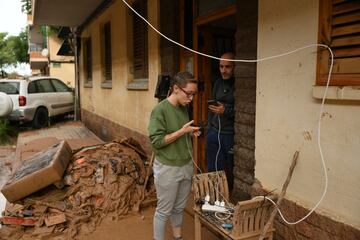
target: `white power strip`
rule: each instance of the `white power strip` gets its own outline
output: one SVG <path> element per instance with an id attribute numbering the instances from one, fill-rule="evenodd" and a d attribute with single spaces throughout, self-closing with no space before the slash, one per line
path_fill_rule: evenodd
<path id="1" fill-rule="evenodd" d="M 202 211 L 209 212 L 223 212 L 221 213 L 227 212 L 227 209 L 224 207 L 219 206 L 215 205 L 212 205 L 208 203 L 206 203 L 202 205 Z"/>

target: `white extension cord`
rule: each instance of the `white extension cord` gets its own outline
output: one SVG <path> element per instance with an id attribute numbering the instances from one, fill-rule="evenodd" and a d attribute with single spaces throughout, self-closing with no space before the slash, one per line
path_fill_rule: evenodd
<path id="1" fill-rule="evenodd" d="M 321 47 L 325 48 L 330 52 L 331 58 L 331 62 L 327 79 L 327 84 L 323 96 L 320 109 L 318 121 L 317 136 L 317 141 L 325 177 L 325 185 L 324 190 L 320 199 L 307 215 L 295 222 L 290 222 L 285 219 L 283 215 L 274 201 L 264 196 L 257 196 L 262 197 L 268 200 L 277 207 L 277 209 L 281 217 L 287 224 L 292 225 L 299 223 L 304 220 L 311 215 L 320 204 L 324 198 L 326 194 L 328 186 L 328 178 L 325 161 L 323 155 L 321 144 L 321 120 L 323 112 L 326 97 L 329 85 L 333 67 L 334 57 L 333 53 L 330 47 L 324 44 L 317 44 L 312 44 L 298 48 L 292 51 L 273 56 L 250 60 L 244 59 L 226 59 L 224 60 L 235 62 L 255 63 L 269 60 L 289 55 L 307 48 L 317 47 Z M 124 0 L 122 0 L 125 5 L 130 9 L 139 17 L 148 24 L 148 26 L 161 36 L 173 43 L 187 50 L 199 55 L 217 60 L 222 60 L 220 58 L 199 52 L 183 45 L 171 39 L 163 34 L 159 31 L 142 16 L 137 12 Z M 195 162 L 191 153 L 192 159 L 197 168 L 201 171 L 197 164 Z"/>

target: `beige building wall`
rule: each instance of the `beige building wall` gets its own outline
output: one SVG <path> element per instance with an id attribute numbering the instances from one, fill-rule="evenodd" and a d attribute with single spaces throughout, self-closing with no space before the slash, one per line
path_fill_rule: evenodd
<path id="1" fill-rule="evenodd" d="M 131 67 L 129 59 L 132 50 L 128 35 L 130 25 L 129 22 L 129 11 L 121 1 L 117 1 L 104 11 L 100 16 L 84 29 L 81 37 L 91 37 L 92 41 L 92 69 L 92 86 L 88 87 L 84 86 L 84 82 L 85 76 L 83 71 L 80 71 L 81 79 L 81 107 L 102 117 L 129 129 L 130 129 L 147 136 L 147 127 L 151 110 L 157 103 L 154 94 L 157 78 L 160 70 L 159 41 L 159 36 L 149 29 L 148 33 L 149 65 L 149 84 L 147 90 L 128 90 L 127 87 L 132 80 Z M 101 25 L 108 21 L 111 22 L 112 73 L 112 88 L 108 89 L 101 87 L 101 64 L 100 33 Z M 158 26 L 159 21 L 157 13 L 158 11 L 158 0 L 150 0 L 148 3 L 148 19 L 155 27 Z M 80 58 L 80 69 L 83 69 L 83 55 Z"/>
<path id="2" fill-rule="evenodd" d="M 74 57 L 70 56 L 60 56 L 56 54 L 59 50 L 63 41 L 63 40 L 58 38 L 55 36 L 49 36 L 48 40 L 49 60 L 50 60 L 49 67 L 49 75 L 52 77 L 57 78 L 61 80 L 66 84 L 74 88 L 75 86 L 75 70 Z"/>
<path id="3" fill-rule="evenodd" d="M 275 189 L 279 192 L 286 178 L 293 154 L 297 150 L 301 151 L 294 174 L 287 192 L 287 197 L 309 209 L 313 208 L 324 192 L 325 180 L 324 172 L 317 142 L 317 126 L 320 108 L 321 100 L 314 97 L 312 93 L 316 75 L 316 48 L 312 47 L 287 56 L 257 64 L 256 146 L 256 177 L 262 184 L 265 189 L 271 190 Z M 359 101 L 351 101 L 331 100 L 326 103 L 321 128 L 321 144 L 328 175 L 328 187 L 327 192 L 317 211 L 338 221 L 360 228 L 360 176 L 359 172 L 360 166 L 360 112 Z M 281 0 L 277 1 L 259 0 L 258 58 L 276 55 L 318 42 L 318 1 L 308 0 L 301 1 L 293 0 Z M 336 91 L 336 87 L 332 87 L 331 91 Z M 287 219 L 293 221 L 299 219 Z"/>

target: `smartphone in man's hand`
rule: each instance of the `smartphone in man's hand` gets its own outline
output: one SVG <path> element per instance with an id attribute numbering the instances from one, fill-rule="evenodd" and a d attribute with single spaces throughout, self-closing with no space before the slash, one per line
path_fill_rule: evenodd
<path id="1" fill-rule="evenodd" d="M 209 100 L 207 101 L 208 105 L 212 105 L 217 106 L 219 105 L 219 102 L 215 100 Z"/>

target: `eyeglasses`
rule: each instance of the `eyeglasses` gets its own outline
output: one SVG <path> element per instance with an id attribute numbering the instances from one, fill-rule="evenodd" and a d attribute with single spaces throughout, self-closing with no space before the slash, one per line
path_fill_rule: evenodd
<path id="1" fill-rule="evenodd" d="M 191 93 L 184 90 L 184 89 L 177 85 L 180 90 L 186 94 L 187 98 L 189 98 L 190 100 L 190 98 L 195 96 L 196 93 Z"/>

